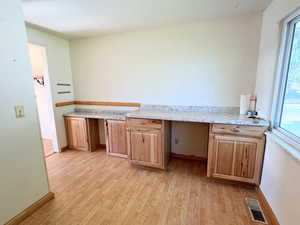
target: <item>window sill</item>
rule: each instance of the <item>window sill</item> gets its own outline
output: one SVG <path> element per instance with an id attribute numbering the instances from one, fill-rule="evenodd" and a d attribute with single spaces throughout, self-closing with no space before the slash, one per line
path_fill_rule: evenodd
<path id="1" fill-rule="evenodd" d="M 267 133 L 267 137 L 271 138 L 274 141 L 278 144 L 295 159 L 299 162 L 300 162 L 300 145 L 278 131 L 279 130 L 273 129 L 273 131 Z"/>

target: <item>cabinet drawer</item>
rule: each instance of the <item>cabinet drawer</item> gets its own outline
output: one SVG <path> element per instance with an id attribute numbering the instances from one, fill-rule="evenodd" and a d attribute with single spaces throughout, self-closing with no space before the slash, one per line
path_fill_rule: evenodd
<path id="1" fill-rule="evenodd" d="M 255 137 L 263 137 L 264 135 L 264 133 L 267 129 L 267 127 L 246 126 L 239 125 L 235 125 L 217 124 L 213 124 L 212 128 L 212 132 L 214 133 L 221 134 L 228 134 L 244 136 Z"/>
<path id="2" fill-rule="evenodd" d="M 161 129 L 162 127 L 162 121 L 160 120 L 144 119 L 140 119 L 128 118 L 127 121 L 127 127 L 131 128 L 132 127 L 146 128 L 150 128 Z"/>

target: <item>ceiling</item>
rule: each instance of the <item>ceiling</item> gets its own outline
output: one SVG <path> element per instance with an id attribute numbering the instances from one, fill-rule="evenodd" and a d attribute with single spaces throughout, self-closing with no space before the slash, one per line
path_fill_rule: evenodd
<path id="1" fill-rule="evenodd" d="M 245 14 L 243 13 L 257 12 L 265 9 L 271 0 L 22 0 L 23 9 L 26 22 L 33 25 L 62 34 L 68 38 L 79 38 L 114 32 L 118 32 L 149 27 L 153 27 L 170 24 L 185 23 L 203 19 L 208 19 Z"/>

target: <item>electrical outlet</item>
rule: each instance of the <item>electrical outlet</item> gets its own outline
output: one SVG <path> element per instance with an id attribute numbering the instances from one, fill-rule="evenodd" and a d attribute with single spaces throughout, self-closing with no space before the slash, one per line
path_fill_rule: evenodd
<path id="1" fill-rule="evenodd" d="M 16 107 L 15 105 L 15 110 L 16 118 L 21 118 L 25 116 L 24 108 L 25 107 L 21 105 L 17 105 Z"/>

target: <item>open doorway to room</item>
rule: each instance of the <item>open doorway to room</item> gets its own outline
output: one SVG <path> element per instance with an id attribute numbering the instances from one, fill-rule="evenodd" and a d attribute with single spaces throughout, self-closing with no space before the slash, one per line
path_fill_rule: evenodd
<path id="1" fill-rule="evenodd" d="M 51 88 L 48 71 L 48 65 L 47 61 L 46 48 L 43 46 L 29 43 L 28 46 L 29 54 L 32 67 L 32 73 L 33 83 L 35 94 L 40 127 L 41 138 L 42 140 L 44 152 L 44 156 L 47 157 L 53 154 L 58 151 L 58 147 L 56 133 L 56 129 L 54 117 L 53 106 L 52 101 Z"/>

